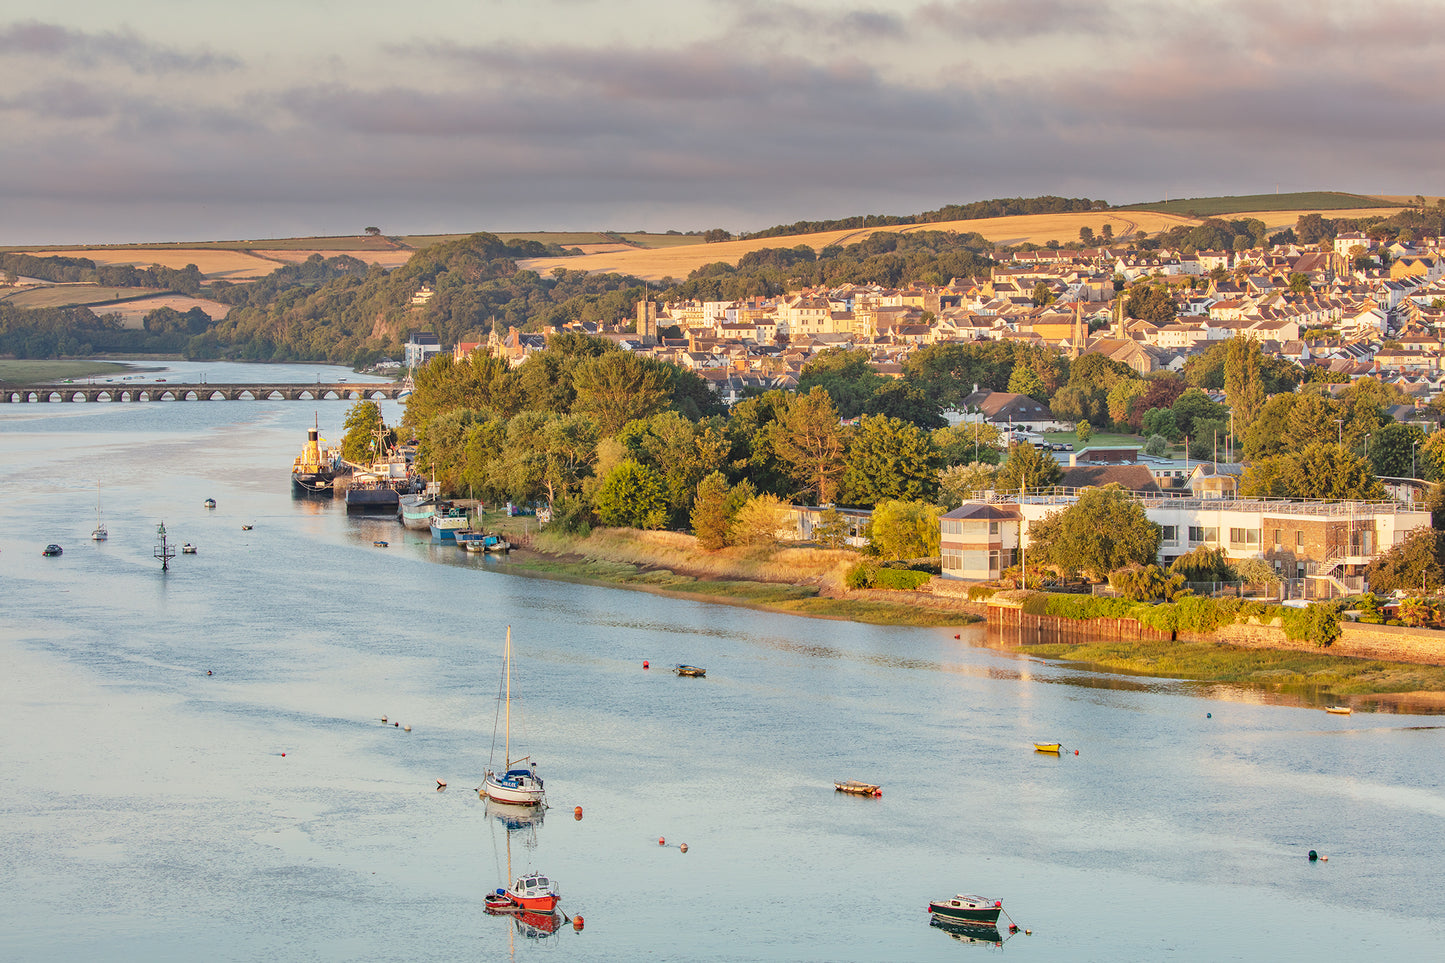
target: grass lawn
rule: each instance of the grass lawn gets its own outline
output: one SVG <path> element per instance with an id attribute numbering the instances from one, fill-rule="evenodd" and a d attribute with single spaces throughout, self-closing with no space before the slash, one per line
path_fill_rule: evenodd
<path id="1" fill-rule="evenodd" d="M 1085 447 L 1143 446 L 1145 439 L 1138 435 L 1095 431 L 1087 443 L 1081 443 L 1074 431 L 1063 432 L 1043 432 L 1041 436 L 1051 443 L 1068 443 L 1073 445 L 1075 450 L 1081 450 Z"/>
<path id="2" fill-rule="evenodd" d="M 55 360 L 10 360 L 0 359 L 0 382 L 16 385 L 47 383 L 103 375 L 109 375 L 133 370 L 132 366 L 108 362 Z"/>

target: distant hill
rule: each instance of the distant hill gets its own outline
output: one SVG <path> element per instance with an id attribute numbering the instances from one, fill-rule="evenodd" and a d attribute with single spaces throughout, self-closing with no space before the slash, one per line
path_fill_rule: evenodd
<path id="1" fill-rule="evenodd" d="M 1316 191 L 1277 194 L 1240 195 L 1198 198 L 1185 198 L 1115 207 L 1112 210 L 1134 210 L 1209 217 L 1266 211 L 1316 211 L 1381 208 L 1398 208 L 1400 203 L 1377 197 L 1339 192 Z"/>

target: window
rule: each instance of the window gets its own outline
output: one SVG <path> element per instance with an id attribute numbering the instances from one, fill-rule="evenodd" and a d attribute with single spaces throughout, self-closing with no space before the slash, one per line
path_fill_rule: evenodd
<path id="1" fill-rule="evenodd" d="M 988 531 L 991 536 L 999 534 L 1000 530 L 998 521 L 990 521 Z"/>
<path id="2" fill-rule="evenodd" d="M 1260 541 L 1260 529 L 1230 528 L 1230 548 L 1258 548 Z"/>
<path id="3" fill-rule="evenodd" d="M 1281 532 L 1279 529 L 1275 529 L 1273 533 L 1273 543 L 1275 548 L 1278 549 L 1281 544 Z"/>
<path id="4" fill-rule="evenodd" d="M 1189 526 L 1188 532 L 1190 544 L 1216 543 L 1218 540 L 1218 527 Z"/>
<path id="5" fill-rule="evenodd" d="M 1162 537 L 1164 545 L 1175 545 L 1178 541 L 1179 526 L 1175 525 L 1164 525 L 1162 528 Z"/>
<path id="6" fill-rule="evenodd" d="M 999 552 L 996 550 L 990 550 L 989 555 L 989 569 L 990 575 L 999 572 Z"/>
<path id="7" fill-rule="evenodd" d="M 1297 530 L 1295 534 L 1295 543 L 1296 551 L 1299 552 L 1303 550 L 1304 540 L 1303 530 Z"/>

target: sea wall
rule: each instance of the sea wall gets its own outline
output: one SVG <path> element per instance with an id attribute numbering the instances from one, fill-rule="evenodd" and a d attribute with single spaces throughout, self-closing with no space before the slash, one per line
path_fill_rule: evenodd
<path id="1" fill-rule="evenodd" d="M 1128 642 L 1196 642 L 1232 645 L 1247 649 L 1282 649 L 1288 651 L 1324 653 L 1355 659 L 1377 659 L 1387 662 L 1407 662 L 1423 665 L 1445 665 L 1445 632 L 1433 629 L 1414 629 L 1396 625 L 1370 625 L 1350 621 L 1340 624 L 1340 637 L 1323 649 L 1308 639 L 1287 639 L 1278 618 L 1265 623 L 1253 618 L 1212 632 L 1167 632 L 1141 625 L 1132 619 L 1068 619 L 1053 615 L 1030 615 L 1016 602 L 990 598 L 988 605 L 988 626 L 1006 634 L 1015 645 L 1036 645 L 1104 640 Z"/>

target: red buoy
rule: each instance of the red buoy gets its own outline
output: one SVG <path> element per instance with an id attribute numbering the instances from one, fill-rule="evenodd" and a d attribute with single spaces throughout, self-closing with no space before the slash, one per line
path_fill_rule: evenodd
<path id="1" fill-rule="evenodd" d="M 1079 750 L 1075 749 L 1077 750 L 1074 750 L 1074 753 L 1077 757 L 1079 754 Z"/>
<path id="2" fill-rule="evenodd" d="M 643 669 L 645 670 L 649 669 L 649 662 L 645 659 L 642 665 Z"/>
<path id="3" fill-rule="evenodd" d="M 283 759 L 286 755 L 286 753 L 284 752 L 280 754 Z"/>
<path id="4" fill-rule="evenodd" d="M 658 842 L 658 846 L 665 846 L 665 837 L 659 837 Z"/>
<path id="5" fill-rule="evenodd" d="M 576 806 L 574 809 L 574 819 L 580 821 L 583 816 L 583 810 L 581 806 Z"/>

